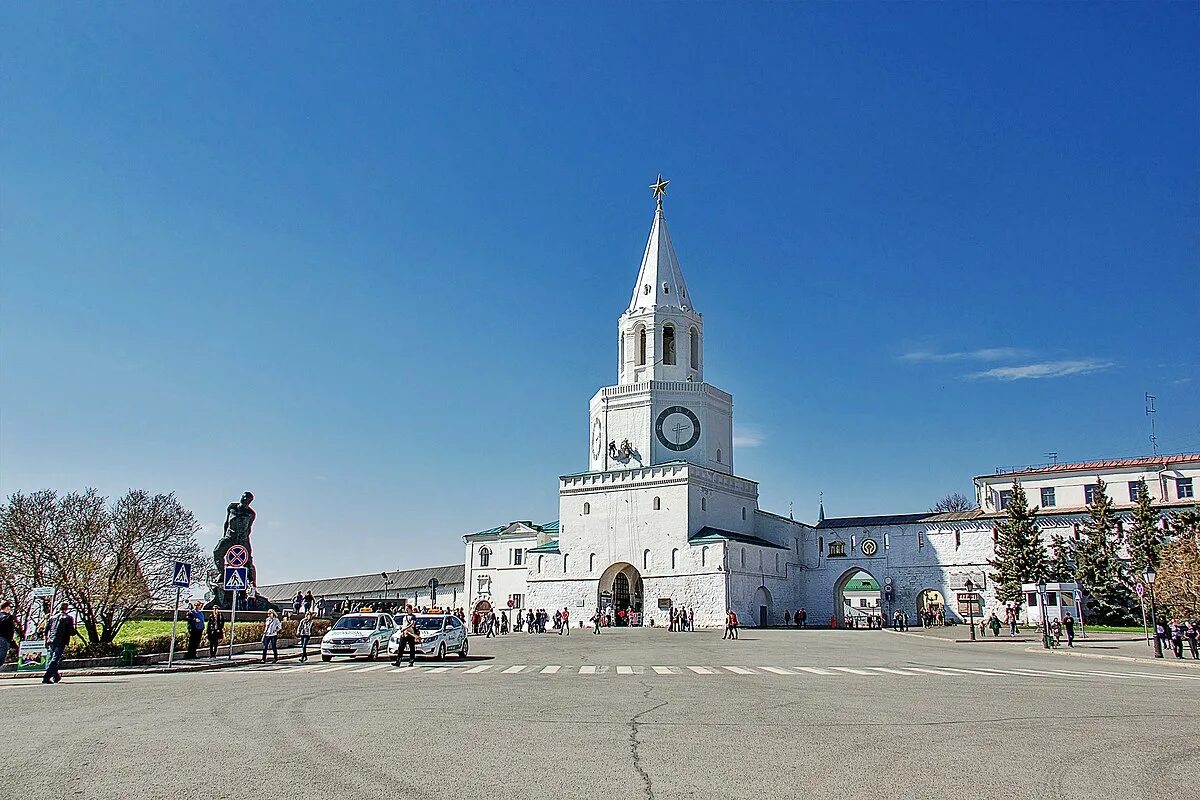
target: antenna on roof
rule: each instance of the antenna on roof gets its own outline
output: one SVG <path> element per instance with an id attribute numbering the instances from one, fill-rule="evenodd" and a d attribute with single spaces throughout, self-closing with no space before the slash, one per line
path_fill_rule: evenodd
<path id="1" fill-rule="evenodd" d="M 1150 417 L 1150 440 L 1152 448 L 1152 453 L 1156 458 L 1159 454 L 1156 432 L 1156 410 L 1155 405 L 1156 397 L 1146 392 L 1145 397 L 1145 414 Z"/>
<path id="2" fill-rule="evenodd" d="M 1052 451 L 1045 454 L 1050 461 L 1052 465 L 1056 466 L 1057 464 L 1058 453 L 1056 451 Z"/>

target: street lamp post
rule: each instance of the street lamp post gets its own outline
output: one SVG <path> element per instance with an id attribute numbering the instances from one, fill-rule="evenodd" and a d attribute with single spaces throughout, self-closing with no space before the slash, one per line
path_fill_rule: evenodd
<path id="1" fill-rule="evenodd" d="M 1161 639 L 1158 634 L 1154 588 L 1156 573 L 1152 566 L 1147 566 L 1143 573 L 1143 577 L 1149 589 L 1150 594 L 1151 622 L 1154 632 L 1154 658 L 1164 658 Z"/>
<path id="2" fill-rule="evenodd" d="M 1046 584 L 1045 580 L 1040 580 L 1037 585 L 1040 608 L 1043 649 L 1050 649 L 1050 644 L 1046 614 Z"/>
<path id="3" fill-rule="evenodd" d="M 966 596 L 968 606 L 970 635 L 970 640 L 975 642 L 976 638 L 973 615 L 974 601 L 974 583 L 969 577 L 964 584 L 967 591 Z"/>
<path id="4" fill-rule="evenodd" d="M 385 602 L 389 599 L 389 594 L 390 586 L 392 582 L 391 579 L 386 571 L 381 573 L 384 583 L 384 596 L 383 598 Z"/>

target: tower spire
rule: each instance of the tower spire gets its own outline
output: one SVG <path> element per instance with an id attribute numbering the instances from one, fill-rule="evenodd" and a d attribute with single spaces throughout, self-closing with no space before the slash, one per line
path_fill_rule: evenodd
<path id="1" fill-rule="evenodd" d="M 669 180 L 663 179 L 660 174 L 657 181 L 649 186 L 656 201 L 656 211 L 641 266 L 628 311 L 658 307 L 672 307 L 692 310 L 691 301 L 665 220 L 663 209 L 663 200 Z"/>

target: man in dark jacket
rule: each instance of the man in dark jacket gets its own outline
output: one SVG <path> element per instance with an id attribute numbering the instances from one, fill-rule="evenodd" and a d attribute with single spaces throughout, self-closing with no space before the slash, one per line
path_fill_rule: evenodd
<path id="1" fill-rule="evenodd" d="M 10 601 L 5 600 L 0 605 L 0 666 L 5 662 L 8 651 L 17 647 L 15 639 L 15 620 L 12 613 L 13 607 Z"/>
<path id="2" fill-rule="evenodd" d="M 46 626 L 45 642 L 49 652 L 49 658 L 42 682 L 46 684 L 59 682 L 61 678 L 59 670 L 64 655 L 65 649 L 76 632 L 76 626 L 74 620 L 68 612 L 69 606 L 66 602 L 61 604 L 60 611 L 49 619 Z"/>
<path id="3" fill-rule="evenodd" d="M 206 623 L 201 603 L 197 601 L 189 604 L 189 608 L 186 616 L 188 632 L 188 640 L 186 658 L 191 659 L 197 658 L 197 651 Z"/>

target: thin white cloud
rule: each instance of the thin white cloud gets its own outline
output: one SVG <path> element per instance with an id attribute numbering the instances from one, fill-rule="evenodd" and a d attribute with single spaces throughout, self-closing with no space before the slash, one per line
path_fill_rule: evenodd
<path id="1" fill-rule="evenodd" d="M 761 446 L 765 441 L 765 435 L 759 428 L 752 426 L 742 426 L 738 425 L 733 436 L 733 444 L 738 447 L 751 448 Z"/>
<path id="2" fill-rule="evenodd" d="M 1000 361 L 1018 358 L 1025 355 L 1025 351 L 1012 347 L 989 347 L 966 351 L 948 352 L 914 351 L 906 353 L 900 356 L 901 361 L 917 363 L 930 362 L 937 363 L 959 361 Z"/>
<path id="3" fill-rule="evenodd" d="M 970 378 L 1010 381 L 1029 379 L 1055 378 L 1076 375 L 1090 374 L 1107 370 L 1113 366 L 1115 362 L 1097 359 L 1079 359 L 1041 362 L 1005 367 L 999 367 L 970 374 Z"/>

